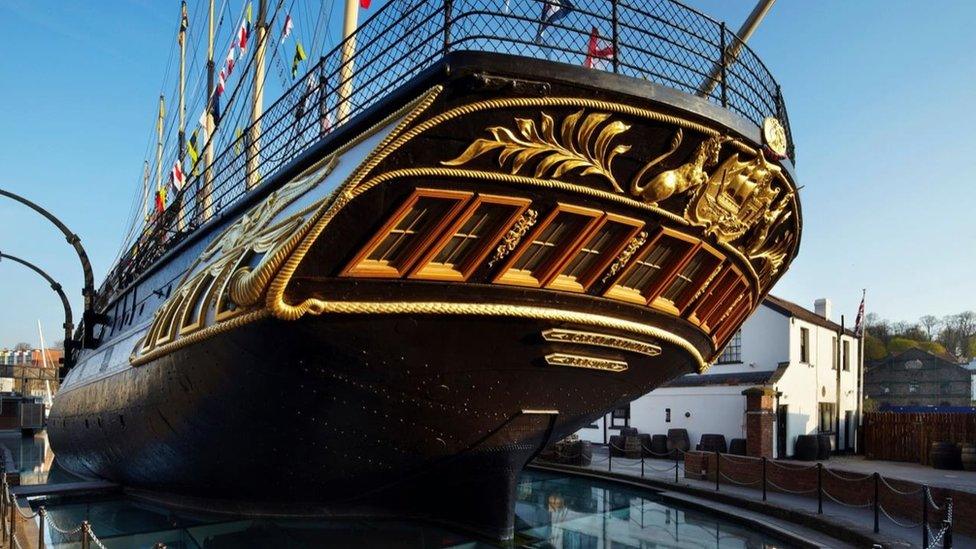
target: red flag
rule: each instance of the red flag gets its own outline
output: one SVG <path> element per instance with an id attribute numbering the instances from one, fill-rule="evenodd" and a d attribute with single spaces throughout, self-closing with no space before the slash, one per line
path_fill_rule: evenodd
<path id="1" fill-rule="evenodd" d="M 180 191 L 184 185 L 184 176 L 180 160 L 176 160 L 173 167 L 171 171 L 171 183 L 176 191 Z"/>
<path id="2" fill-rule="evenodd" d="M 607 45 L 601 49 L 600 44 L 600 36 L 596 27 L 592 27 L 589 39 L 587 55 L 585 60 L 583 66 L 589 68 L 598 68 L 599 60 L 609 60 L 614 58 L 615 52 L 612 44 Z"/>
<path id="3" fill-rule="evenodd" d="M 360 0 L 360 7 L 363 9 L 369 9 L 371 2 L 371 0 Z"/>
<path id="4" fill-rule="evenodd" d="M 232 43 L 227 55 L 225 62 L 226 73 L 228 77 L 232 74 L 233 69 L 235 65 L 235 48 Z"/>
<path id="5" fill-rule="evenodd" d="M 161 188 L 157 190 L 155 197 L 155 208 L 157 213 L 161 213 L 165 210 L 166 194 L 165 188 Z"/>

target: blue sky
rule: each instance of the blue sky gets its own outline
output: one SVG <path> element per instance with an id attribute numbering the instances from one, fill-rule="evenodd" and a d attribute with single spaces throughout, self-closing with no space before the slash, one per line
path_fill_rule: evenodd
<path id="1" fill-rule="evenodd" d="M 815 297 L 831 297 L 835 312 L 853 320 L 862 288 L 868 288 L 868 310 L 895 320 L 914 320 L 924 314 L 943 315 L 976 308 L 976 227 L 974 223 L 976 144 L 973 94 L 976 89 L 976 38 L 970 25 L 976 18 L 976 2 L 944 0 L 934 4 L 893 0 L 833 1 L 779 0 L 750 43 L 780 82 L 789 109 L 798 158 L 797 167 L 805 221 L 801 253 L 774 293 L 810 307 Z M 83 238 L 99 283 L 114 259 L 142 169 L 178 13 L 177 1 L 3 0 L 0 13 L 0 186 L 33 197 L 58 215 Z M 39 263 L 73 293 L 76 316 L 80 316 L 81 270 L 64 239 L 40 217 L 8 201 L 0 201 L 0 250 Z M 57 299 L 41 280 L 12 263 L 0 265 L 0 347 L 36 339 L 36 319 L 42 320 L 47 340 L 60 339 L 61 309 Z M 736 29 L 754 4 L 750 1 L 702 0 L 689 3 Z M 337 8 L 331 36 L 339 34 Z"/>

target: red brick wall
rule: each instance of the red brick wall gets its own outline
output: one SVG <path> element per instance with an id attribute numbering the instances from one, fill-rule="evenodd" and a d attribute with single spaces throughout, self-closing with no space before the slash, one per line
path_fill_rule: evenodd
<path id="1" fill-rule="evenodd" d="M 811 498 L 811 509 L 815 510 L 818 493 L 818 472 L 816 464 L 802 465 L 768 460 L 766 466 L 767 491 L 790 493 Z M 837 470 L 825 466 L 821 474 L 825 502 L 829 502 L 831 497 L 848 505 L 873 506 L 875 489 L 875 476 Z M 879 478 L 878 491 L 880 505 L 889 514 L 902 522 L 920 522 L 922 515 L 922 485 L 907 481 Z M 720 460 L 720 484 L 754 488 L 758 499 L 762 486 L 762 459 L 722 454 Z M 931 497 L 938 506 L 944 508 L 947 496 L 953 498 L 953 530 L 968 535 L 976 535 L 976 494 L 943 488 L 931 488 Z M 716 454 L 689 451 L 685 456 L 685 477 L 693 479 L 715 481 L 716 471 Z M 936 530 L 945 510 L 936 510 L 929 506 L 930 525 Z M 881 522 L 883 528 L 887 521 L 882 514 Z"/>

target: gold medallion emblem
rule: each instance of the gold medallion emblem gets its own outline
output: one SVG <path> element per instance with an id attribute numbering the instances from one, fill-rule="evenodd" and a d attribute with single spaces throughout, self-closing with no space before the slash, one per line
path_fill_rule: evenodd
<path id="1" fill-rule="evenodd" d="M 779 120 L 774 117 L 770 116 L 765 118 L 763 125 L 763 138 L 766 144 L 772 152 L 781 157 L 785 157 L 787 150 L 787 142 L 785 130 Z"/>

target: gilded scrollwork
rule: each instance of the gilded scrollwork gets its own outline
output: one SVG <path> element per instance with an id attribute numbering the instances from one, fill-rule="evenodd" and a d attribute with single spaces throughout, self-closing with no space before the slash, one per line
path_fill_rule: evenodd
<path id="1" fill-rule="evenodd" d="M 611 165 L 615 157 L 630 150 L 631 146 L 621 144 L 611 147 L 611 142 L 619 135 L 629 130 L 630 126 L 620 121 L 614 121 L 604 124 L 611 116 L 607 113 L 591 113 L 583 117 L 585 111 L 581 110 L 564 118 L 560 126 L 559 137 L 555 132 L 555 120 L 543 111 L 538 129 L 534 119 L 515 118 L 518 134 L 507 128 L 500 126 L 487 128 L 492 138 L 477 139 L 457 158 L 442 162 L 443 166 L 460 166 L 486 153 L 500 149 L 498 164 L 503 167 L 511 160 L 511 174 L 518 174 L 529 161 L 538 158 L 533 176 L 537 178 L 549 177 L 557 179 L 570 172 L 580 170 L 580 175 L 598 175 L 606 179 L 618 193 L 623 191 L 612 173 Z"/>
<path id="2" fill-rule="evenodd" d="M 520 217 L 504 237 L 502 241 L 497 247 L 493 256 L 488 264 L 491 267 L 503 259 L 517 247 L 531 227 L 535 225 L 538 219 L 538 212 L 533 209 L 527 209 Z"/>
<path id="3" fill-rule="evenodd" d="M 627 265 L 637 250 L 641 248 L 646 243 L 648 236 L 647 231 L 642 231 L 630 240 L 610 267 L 605 275 L 602 279 L 602 282 L 605 283 L 618 273 L 622 269 Z"/>

